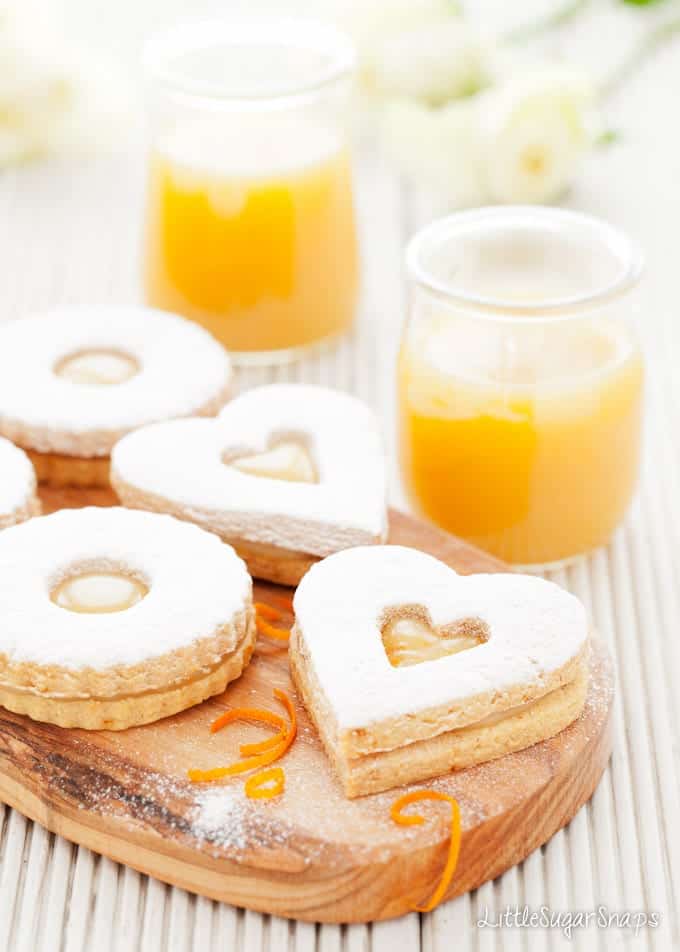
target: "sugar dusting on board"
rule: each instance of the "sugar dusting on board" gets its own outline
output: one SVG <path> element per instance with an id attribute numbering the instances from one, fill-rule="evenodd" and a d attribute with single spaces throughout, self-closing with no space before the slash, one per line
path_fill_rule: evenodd
<path id="1" fill-rule="evenodd" d="M 207 791 L 197 798 L 195 811 L 192 818 L 192 830 L 197 837 L 227 849 L 243 850 L 246 846 L 247 840 L 244 821 L 247 811 L 247 805 L 242 798 L 237 797 L 233 792 L 219 789 Z"/>
<path id="2" fill-rule="evenodd" d="M 250 852 L 255 851 L 261 856 L 265 852 L 276 855 L 279 869 L 300 870 L 321 860 L 322 855 L 328 865 L 327 842 L 318 838 L 318 829 L 306 836 L 304 829 L 284 817 L 271 806 L 255 805 L 247 799 L 240 789 L 218 787 L 198 795 L 191 821 L 191 831 L 204 849 L 217 855 L 227 855 L 236 861 L 245 860 Z M 400 841 L 405 845 L 417 838 L 424 844 L 425 840 L 439 839 L 445 834 L 443 814 L 440 821 L 431 824 L 430 835 L 423 836 L 424 828 L 406 828 Z M 375 811 L 375 800 L 362 804 L 367 819 L 374 814 L 381 815 L 389 824 L 389 807 L 395 796 L 381 797 L 381 807 Z M 390 848 L 386 842 L 382 850 L 374 843 L 370 849 L 375 861 L 388 861 L 394 856 L 394 843 Z M 354 843 L 353 852 L 356 860 L 357 849 Z"/>
<path id="3" fill-rule="evenodd" d="M 203 790 L 196 798 L 194 811 L 191 817 L 191 827 L 193 835 L 205 844 L 215 846 L 237 858 L 239 854 L 245 853 L 253 849 L 269 849 L 284 848 L 289 845 L 294 831 L 292 825 L 279 817 L 271 816 L 261 805 L 257 807 L 247 799 L 241 787 L 218 787 Z"/>
<path id="4" fill-rule="evenodd" d="M 252 856 L 265 857 L 273 868 L 295 872 L 312 866 L 343 867 L 350 855 L 352 863 L 392 861 L 398 853 L 445 840 L 449 830 L 449 812 L 445 804 L 429 804 L 416 810 L 427 818 L 423 825 L 397 829 L 390 818 L 390 807 L 403 788 L 350 801 L 343 798 L 341 820 L 330 806 L 338 800 L 338 782 L 330 771 L 311 768 L 307 757 L 315 739 L 313 729 L 302 721 L 297 743 L 285 757 L 286 792 L 273 801 L 251 801 L 244 794 L 242 778 L 210 785 L 190 784 L 177 771 L 169 751 L 162 759 L 163 769 L 136 778 L 135 797 L 131 800 L 111 773 L 98 784 L 88 783 L 88 800 L 83 806 L 103 814 L 131 813 L 137 820 L 154 827 L 167 836 L 169 828 L 181 836 L 188 836 L 197 848 L 214 856 L 248 864 Z M 543 769 L 546 743 L 460 772 L 450 773 L 407 789 L 430 788 L 455 797 L 460 804 L 463 829 L 471 829 L 505 811 L 518 777 Z M 596 648 L 589 695 L 583 715 L 560 735 L 561 750 L 569 750 L 589 723 L 594 731 L 609 709 L 612 689 L 611 671 L 600 650 Z"/>

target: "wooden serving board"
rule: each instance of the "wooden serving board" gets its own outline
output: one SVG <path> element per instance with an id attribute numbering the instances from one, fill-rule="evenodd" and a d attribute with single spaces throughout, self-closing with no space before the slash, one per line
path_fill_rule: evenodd
<path id="1" fill-rule="evenodd" d="M 236 760 L 239 743 L 265 736 L 255 725 L 239 724 L 211 736 L 209 723 L 228 706 L 243 705 L 279 708 L 271 693 L 276 686 L 294 694 L 289 678 L 286 651 L 262 641 L 244 675 L 221 696 L 158 723 L 117 733 L 59 729 L 0 709 L 0 800 L 64 837 L 167 882 L 207 896 L 263 912 L 314 921 L 353 922 L 395 917 L 428 898 L 439 881 L 448 848 L 449 814 L 444 804 L 423 804 L 431 820 L 422 826 L 401 827 L 389 820 L 389 805 L 402 790 L 346 801 L 304 710 L 297 704 L 300 727 L 296 742 L 285 758 L 286 789 L 284 795 L 272 801 L 248 801 L 243 794 L 243 777 L 211 785 L 194 785 L 186 779 L 187 767 L 207 768 Z M 594 646 L 590 692 L 584 714 L 559 736 L 506 758 L 445 776 L 428 785 L 456 796 L 461 808 L 463 833 L 459 862 L 449 895 L 470 890 L 522 860 L 568 822 L 595 789 L 609 757 L 613 674 L 605 648 Z M 414 519 L 392 511 L 390 540 L 430 552 L 463 573 L 503 569 L 498 561 Z M 114 502 L 108 491 L 44 494 L 45 509 Z M 256 584 L 256 597 L 264 602 L 276 597 L 276 585 Z"/>

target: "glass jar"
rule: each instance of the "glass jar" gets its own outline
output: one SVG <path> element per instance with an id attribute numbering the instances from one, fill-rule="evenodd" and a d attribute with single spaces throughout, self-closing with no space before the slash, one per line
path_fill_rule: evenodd
<path id="1" fill-rule="evenodd" d="M 150 40 L 143 60 L 149 81 L 152 142 L 149 169 L 145 261 L 145 298 L 154 306 L 179 313 L 204 325 L 243 363 L 270 363 L 288 360 L 347 331 L 354 318 L 358 278 L 357 253 L 346 118 L 347 95 L 354 64 L 354 49 L 347 38 L 330 25 L 295 19 L 229 17 L 178 25 Z"/>
<path id="2" fill-rule="evenodd" d="M 398 375 L 401 467 L 407 493 L 416 511 L 440 526 L 513 564 L 532 567 L 560 564 L 606 543 L 626 512 L 636 484 L 640 455 L 643 365 L 630 319 L 636 284 L 643 268 L 641 253 L 620 231 L 591 217 L 560 209 L 508 206 L 463 212 L 430 224 L 413 238 L 405 254 L 412 304 L 400 351 Z"/>

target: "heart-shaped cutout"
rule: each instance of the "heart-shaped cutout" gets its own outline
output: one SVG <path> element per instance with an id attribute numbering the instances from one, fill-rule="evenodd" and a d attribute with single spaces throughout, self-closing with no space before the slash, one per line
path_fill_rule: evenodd
<path id="1" fill-rule="evenodd" d="M 471 649 L 485 642 L 488 638 L 488 629 L 479 619 L 471 618 L 459 619 L 454 624 L 437 627 L 433 626 L 423 606 L 399 606 L 391 610 L 381 626 L 381 632 L 384 648 L 391 665 L 397 667 L 417 664 Z"/>
<path id="2" fill-rule="evenodd" d="M 460 576 L 439 560 L 418 551 L 397 546 L 358 547 L 336 554 L 313 567 L 301 582 L 294 599 L 296 620 L 291 639 L 291 668 L 300 691 L 350 796 L 426 777 L 528 746 L 559 731 L 578 715 L 586 698 L 588 626 L 585 611 L 578 599 L 549 581 L 517 574 Z M 421 621 L 406 632 L 396 624 L 407 613 Z M 436 633 L 451 633 L 451 652 Z M 389 657 L 391 647 L 402 664 Z"/>
<path id="3" fill-rule="evenodd" d="M 317 483 L 318 479 L 314 462 L 311 453 L 302 440 L 284 439 L 262 452 L 245 454 L 232 457 L 229 453 L 223 458 L 225 463 L 244 473 L 258 477 L 292 482 Z"/>
<path id="4" fill-rule="evenodd" d="M 244 557 L 253 575 L 295 585 L 315 560 L 351 546 L 385 541 L 387 529 L 385 464 L 381 437 L 375 416 L 365 404 L 346 393 L 308 385 L 280 384 L 250 390 L 228 404 L 216 419 L 177 420 L 144 427 L 125 437 L 114 448 L 111 461 L 111 483 L 125 505 L 174 514 L 219 534 Z"/>

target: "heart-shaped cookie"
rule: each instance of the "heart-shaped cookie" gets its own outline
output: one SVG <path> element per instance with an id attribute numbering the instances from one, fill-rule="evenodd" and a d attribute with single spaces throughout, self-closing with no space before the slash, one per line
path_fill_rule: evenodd
<path id="1" fill-rule="evenodd" d="M 551 582 L 519 574 L 461 576 L 432 556 L 399 545 L 350 548 L 315 565 L 300 583 L 294 601 L 296 620 L 289 648 L 294 679 L 349 796 L 378 791 L 491 759 L 531 745 L 560 731 L 580 714 L 586 695 L 588 626 L 585 610 L 578 599 Z"/>
<path id="2" fill-rule="evenodd" d="M 387 528 L 384 454 L 377 421 L 371 410 L 358 399 L 334 390 L 306 385 L 280 384 L 250 390 L 227 405 L 216 420 L 180 420 L 145 427 L 119 441 L 112 454 L 111 483 L 126 506 L 171 513 L 213 531 L 234 546 L 247 563 L 251 574 L 286 584 L 296 584 L 315 560 L 348 547 L 385 541 Z"/>

